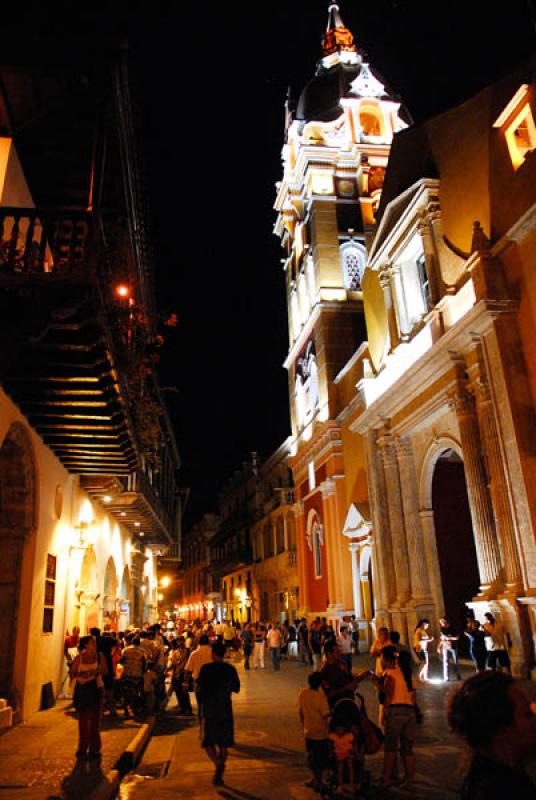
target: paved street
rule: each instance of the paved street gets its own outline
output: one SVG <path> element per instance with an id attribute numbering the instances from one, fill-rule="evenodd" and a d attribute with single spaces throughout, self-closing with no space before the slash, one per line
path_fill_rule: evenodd
<path id="1" fill-rule="evenodd" d="M 121 800 L 156 800 L 180 796 L 195 798 L 221 798 L 249 800 L 286 800 L 318 797 L 303 784 L 310 777 L 305 765 L 302 734 L 296 706 L 299 689 L 305 685 L 308 670 L 293 662 L 284 662 L 280 674 L 269 670 L 244 672 L 241 663 L 238 667 L 242 686 L 241 694 L 234 700 L 236 731 L 236 746 L 231 752 L 225 776 L 225 787 L 215 789 L 211 783 L 213 769 L 199 744 L 197 723 L 180 720 L 170 711 L 168 719 L 154 737 L 136 774 L 128 778 L 121 788 Z M 430 685 L 420 691 L 420 703 L 425 715 L 425 721 L 419 732 L 416 750 L 417 762 L 417 779 L 414 797 L 446 800 L 456 797 L 461 778 L 462 749 L 448 730 L 443 708 L 449 689 L 442 685 Z M 369 713 L 375 719 L 377 706 L 373 687 L 366 682 L 363 689 Z M 366 759 L 372 775 L 373 786 L 377 785 L 381 770 L 382 754 Z M 361 657 L 354 662 L 356 670 L 370 665 L 368 659 Z M 165 769 L 170 761 L 166 777 L 154 778 Z M 403 796 L 401 792 L 392 791 L 389 796 Z M 370 797 L 378 793 L 371 789 Z"/>
<path id="2" fill-rule="evenodd" d="M 78 731 L 76 719 L 72 711 L 68 710 L 66 701 L 59 701 L 54 708 L 36 713 L 28 721 L 2 733 L 0 737 L 0 799 L 16 800 L 55 800 L 60 797 L 69 800 L 80 799 L 87 796 L 112 767 L 140 729 L 140 723 L 131 719 L 126 721 L 105 717 L 102 728 L 103 752 L 102 763 L 85 761 L 79 762 L 75 759 Z"/>

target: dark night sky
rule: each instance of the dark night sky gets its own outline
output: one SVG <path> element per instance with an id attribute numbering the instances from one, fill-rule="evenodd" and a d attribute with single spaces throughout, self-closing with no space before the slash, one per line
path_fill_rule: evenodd
<path id="1" fill-rule="evenodd" d="M 283 134 L 283 104 L 288 83 L 296 95 L 313 73 L 328 14 L 325 0 L 273 0 L 269 3 L 137 3 L 130 22 L 134 53 L 141 73 L 140 109 L 145 130 L 148 184 L 154 224 L 160 302 L 179 313 L 179 325 L 167 338 L 161 361 L 162 384 L 179 389 L 168 397 L 183 461 L 182 484 L 191 487 L 191 511 L 201 513 L 215 502 L 217 487 L 253 449 L 267 457 L 289 433 L 286 374 L 281 366 L 287 350 L 287 327 L 280 245 L 273 235 L 275 183 L 281 176 L 280 154 Z M 342 17 L 373 65 L 403 100 L 417 122 L 466 98 L 535 49 L 534 29 L 528 0 L 496 4 L 474 0 L 433 3 L 416 0 L 340 0 Z"/>

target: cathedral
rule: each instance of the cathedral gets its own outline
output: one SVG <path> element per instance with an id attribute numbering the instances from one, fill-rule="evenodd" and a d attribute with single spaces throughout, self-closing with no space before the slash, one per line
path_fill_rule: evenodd
<path id="1" fill-rule="evenodd" d="M 504 623 L 514 672 L 524 676 L 534 669 L 536 630 L 536 564 L 534 468 L 536 373 L 534 356 L 536 287 L 532 266 L 536 244 L 536 148 L 534 63 L 527 64 L 454 109 L 415 127 L 397 96 L 367 62 L 343 22 L 337 5 L 332 3 L 315 73 L 294 105 L 288 100 L 281 182 L 277 186 L 275 231 L 283 245 L 289 325 L 289 348 L 286 360 L 292 428 L 290 464 L 295 486 L 296 542 L 300 592 L 298 614 L 327 616 L 336 623 L 354 613 L 359 621 L 361 646 L 365 649 L 380 624 L 399 630 L 408 643 L 419 618 L 428 617 L 435 628 L 444 614 L 461 630 L 468 614 L 481 620 L 489 610 Z"/>

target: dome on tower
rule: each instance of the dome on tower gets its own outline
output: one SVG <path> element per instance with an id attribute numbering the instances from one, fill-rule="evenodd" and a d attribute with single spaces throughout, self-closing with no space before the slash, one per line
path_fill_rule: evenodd
<path id="1" fill-rule="evenodd" d="M 314 121 L 329 122 L 338 118 L 344 112 L 340 102 L 342 98 L 362 97 L 382 99 L 396 99 L 373 72 L 368 64 L 363 62 L 362 56 L 358 53 L 352 33 L 343 25 L 338 5 L 334 3 L 329 7 L 328 25 L 322 40 L 322 57 L 318 63 L 314 77 L 308 82 L 300 95 L 294 119 L 304 122 Z"/>

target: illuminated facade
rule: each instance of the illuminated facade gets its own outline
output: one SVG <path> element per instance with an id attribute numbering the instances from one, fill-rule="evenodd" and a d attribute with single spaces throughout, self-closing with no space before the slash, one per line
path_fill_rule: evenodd
<path id="1" fill-rule="evenodd" d="M 420 126 L 408 128 L 399 120 L 398 105 L 362 60 L 333 3 L 317 73 L 302 94 L 296 110 L 288 108 L 283 181 L 278 185 L 276 230 L 285 249 L 290 345 L 287 361 L 293 439 L 291 463 L 296 487 L 298 569 L 300 576 L 300 614 L 325 614 L 335 621 L 354 612 L 360 621 L 362 642 L 368 642 L 375 625 L 398 629 L 407 643 L 419 617 L 430 617 L 433 627 L 444 613 L 461 629 L 468 607 L 480 620 L 490 610 L 505 623 L 514 672 L 525 675 L 535 662 L 536 620 L 536 567 L 533 429 L 536 393 L 533 260 L 536 244 L 536 147 L 534 63 L 493 85 L 463 105 Z"/>
<path id="2" fill-rule="evenodd" d="M 0 608 L 4 622 L 4 644 L 0 658 L 0 697 L 7 698 L 19 720 L 38 710 L 46 699 L 57 696 L 65 674 L 63 647 L 66 630 L 78 625 L 83 635 L 93 626 L 121 629 L 157 619 L 157 554 L 180 546 L 181 497 L 176 482 L 179 457 L 154 370 L 154 353 L 159 332 L 152 283 L 150 246 L 144 226 L 137 161 L 138 140 L 131 113 L 128 55 L 116 53 L 108 68 L 88 79 L 82 56 L 61 45 L 68 66 L 48 63 L 53 48 L 43 43 L 31 50 L 32 69 L 24 69 L 22 49 L 7 67 L 9 47 L 2 53 L 0 131 L 0 558 L 2 565 Z M 96 109 L 106 110 L 106 125 L 99 118 Z M 66 92 L 64 81 L 80 88 Z"/>
<path id="3" fill-rule="evenodd" d="M 374 579 L 377 620 L 410 635 L 419 616 L 436 619 L 445 612 L 462 627 L 467 604 L 481 621 L 486 610 L 501 619 L 510 639 L 509 650 L 515 674 L 524 674 L 534 665 L 536 564 L 533 422 L 536 396 L 533 262 L 536 244 L 536 140 L 534 133 L 536 86 L 529 83 L 535 64 L 528 65 L 476 95 L 463 105 L 397 137 L 392 150 L 382 201 L 381 220 L 370 251 L 363 281 L 368 337 L 369 366 L 357 386 L 351 431 L 365 438 L 377 568 Z"/>
<path id="4" fill-rule="evenodd" d="M 363 453 L 352 454 L 349 469 L 360 477 L 350 486 L 346 477 L 342 427 L 338 416 L 345 406 L 344 381 L 366 340 L 362 284 L 366 261 L 366 242 L 373 230 L 393 135 L 407 126 L 399 116 L 400 104 L 359 54 L 351 33 L 343 25 L 337 5 L 332 4 L 316 73 L 301 94 L 296 110 L 288 107 L 285 143 L 283 150 L 284 173 L 276 198 L 277 220 L 275 230 L 284 248 L 289 324 L 289 350 L 285 365 L 288 371 L 293 453 L 290 461 L 296 489 L 297 515 L 297 548 L 300 583 L 299 613 L 327 615 L 336 620 L 354 612 L 357 604 L 372 613 L 372 600 L 368 586 L 358 587 L 359 599 L 355 595 L 352 573 L 352 560 L 370 561 L 370 525 L 356 529 L 368 497 Z M 366 624 L 363 635 L 369 636 Z"/>

